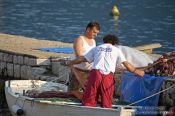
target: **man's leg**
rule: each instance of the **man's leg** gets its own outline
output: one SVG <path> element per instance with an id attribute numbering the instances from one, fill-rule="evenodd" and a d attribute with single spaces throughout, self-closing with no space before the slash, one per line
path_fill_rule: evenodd
<path id="1" fill-rule="evenodd" d="M 107 108 L 111 108 L 112 106 L 112 102 L 114 91 L 114 86 L 115 82 L 113 76 L 113 74 L 111 73 L 107 75 L 102 74 L 102 82 L 100 86 L 101 92 L 101 107 Z"/>
<path id="2" fill-rule="evenodd" d="M 83 95 L 82 102 L 83 105 L 86 106 L 90 106 L 95 107 L 96 105 L 96 104 L 98 97 L 98 91 L 100 90 L 98 90 L 101 83 L 101 81 L 102 79 L 100 74 L 98 70 L 94 70 L 94 68 L 90 73 L 89 78 L 88 76 L 88 81 L 87 86 Z"/>

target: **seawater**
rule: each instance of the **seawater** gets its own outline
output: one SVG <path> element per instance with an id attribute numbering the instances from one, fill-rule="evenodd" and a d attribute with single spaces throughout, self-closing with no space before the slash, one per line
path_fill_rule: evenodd
<path id="1" fill-rule="evenodd" d="M 162 48 L 154 50 L 154 53 L 159 53 L 161 54 L 167 52 L 174 51 L 175 49 L 175 0 L 123 0 L 0 0 L 0 32 L 5 33 L 25 36 L 40 39 L 53 40 L 73 43 L 74 39 L 83 33 L 88 22 L 93 20 L 98 21 L 101 25 L 101 30 L 99 35 L 96 40 L 98 45 L 102 43 L 102 38 L 105 34 L 109 33 L 118 35 L 120 39 L 120 43 L 123 45 L 129 46 L 131 47 L 146 44 L 155 43 L 157 42 L 162 44 Z M 120 13 L 120 17 L 114 17 L 110 16 L 111 9 L 113 5 L 117 5 L 119 9 Z"/>

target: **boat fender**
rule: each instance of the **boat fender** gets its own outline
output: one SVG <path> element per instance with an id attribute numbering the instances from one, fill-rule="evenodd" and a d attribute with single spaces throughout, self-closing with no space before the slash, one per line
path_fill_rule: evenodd
<path id="1" fill-rule="evenodd" d="M 24 114 L 24 113 L 23 109 L 19 106 L 17 105 L 13 105 L 12 108 L 12 112 L 18 115 L 19 116 L 23 114 Z"/>

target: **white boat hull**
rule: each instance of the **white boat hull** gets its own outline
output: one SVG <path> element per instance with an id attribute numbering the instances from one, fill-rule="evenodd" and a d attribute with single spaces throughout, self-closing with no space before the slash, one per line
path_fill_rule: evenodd
<path id="1" fill-rule="evenodd" d="M 17 116 L 17 115 L 12 107 L 15 105 L 19 106 L 24 112 L 25 113 L 21 116 L 129 116 L 134 115 L 134 112 L 135 110 L 131 108 L 119 106 L 117 106 L 114 108 L 108 109 L 110 108 L 91 107 L 81 106 L 81 104 L 69 104 L 61 103 L 46 101 L 35 101 L 34 98 L 32 98 L 26 97 L 21 94 L 15 94 L 14 92 L 18 91 L 17 90 L 21 91 L 21 87 L 23 90 L 24 88 L 19 86 L 14 89 L 12 85 L 9 87 L 8 81 L 6 81 L 5 88 L 5 92 L 8 105 L 11 112 L 13 116 Z M 24 81 L 11 81 L 11 83 L 23 83 Z M 31 80 L 25 80 L 25 83 L 26 82 Z"/>

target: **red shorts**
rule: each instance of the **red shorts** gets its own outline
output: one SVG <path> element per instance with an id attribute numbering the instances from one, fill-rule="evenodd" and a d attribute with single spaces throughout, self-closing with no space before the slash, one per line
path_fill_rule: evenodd
<path id="1" fill-rule="evenodd" d="M 113 77 L 113 73 L 112 72 L 108 74 L 103 74 L 98 70 L 93 69 L 93 70 L 90 71 L 90 74 L 88 78 L 88 83 L 85 91 L 83 95 L 82 102 L 83 105 L 86 106 L 90 106 L 95 107 L 96 105 L 97 99 L 98 101 L 99 95 L 101 98 L 101 107 L 107 108 L 111 108 L 112 106 L 112 101 L 114 90 L 114 86 L 115 82 Z"/>

